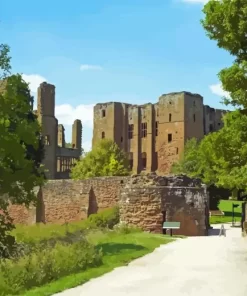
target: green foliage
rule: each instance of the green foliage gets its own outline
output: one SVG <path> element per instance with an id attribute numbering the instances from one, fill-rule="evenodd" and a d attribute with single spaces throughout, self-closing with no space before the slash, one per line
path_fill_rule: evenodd
<path id="1" fill-rule="evenodd" d="M 199 144 L 194 140 L 190 140 L 186 145 L 183 159 L 178 164 L 174 165 L 174 171 L 177 172 L 186 174 L 192 177 L 199 177 L 208 185 L 214 184 L 219 187 L 230 189 L 247 189 L 247 183 L 247 115 L 240 111 L 235 111 L 226 114 L 223 119 L 224 123 L 224 127 L 217 132 L 211 133 L 203 138 Z"/>
<path id="2" fill-rule="evenodd" d="M 57 243 L 54 247 L 38 248 L 32 253 L 17 260 L 2 260 L 0 266 L 0 295 L 17 295 L 22 291 L 36 286 L 40 286 L 67 275 L 84 270 L 90 267 L 94 267 L 99 266 L 102 262 L 102 253 L 84 239 L 80 241 L 69 245 L 60 243 Z"/>
<path id="3" fill-rule="evenodd" d="M 186 174 L 192 177 L 194 176 L 197 177 L 199 167 L 197 166 L 199 165 L 198 158 L 198 153 L 199 143 L 197 139 L 195 138 L 191 138 L 193 139 L 188 140 L 185 145 L 184 152 L 179 162 L 173 164 L 172 169 L 172 173 L 177 174 Z"/>
<path id="4" fill-rule="evenodd" d="M 43 172 L 41 168 L 41 164 L 44 153 L 42 141 L 40 134 L 40 127 L 36 117 L 33 113 L 32 107 L 33 102 L 28 85 L 19 74 L 8 76 L 11 67 L 10 66 L 9 48 L 5 45 L 0 45 L 0 68 L 2 81 L 0 79 L 0 177 L 0 207 L 3 211 L 0 215 L 0 256 L 5 256 L 13 246 L 13 240 L 8 232 L 13 228 L 12 222 L 8 215 L 7 209 L 9 202 L 16 204 L 24 204 L 28 205 L 37 199 L 32 189 L 36 186 L 41 186 L 44 181 Z"/>
<path id="5" fill-rule="evenodd" d="M 114 230 L 116 230 L 118 233 L 125 234 L 135 233 L 142 232 L 142 229 L 137 227 L 128 225 L 124 223 L 119 224 L 115 225 Z"/>
<path id="6" fill-rule="evenodd" d="M 203 12 L 206 17 L 202 20 L 202 24 L 209 38 L 217 41 L 217 45 L 221 48 L 223 48 L 236 58 L 235 62 L 231 67 L 223 69 L 219 74 L 223 89 L 230 93 L 230 98 L 228 97 L 223 98 L 224 104 L 231 104 L 234 106 L 239 106 L 247 108 L 247 41 L 246 37 L 247 31 L 247 4 L 246 0 L 221 0 L 223 1 L 210 0 L 204 7 Z"/>
<path id="7" fill-rule="evenodd" d="M 90 268 L 79 273 L 74 273 L 69 276 L 59 278 L 59 280 L 50 283 L 39 288 L 36 288 L 29 291 L 25 291 L 24 296 L 37 296 L 52 295 L 61 291 L 81 285 L 90 280 L 111 271 L 115 268 L 122 266 L 126 266 L 130 261 L 145 255 L 151 252 L 162 244 L 165 244 L 175 240 L 171 238 L 163 235 L 152 234 L 145 232 L 120 233 L 116 231 L 91 231 L 87 237 L 90 242 L 95 245 L 97 249 L 100 249 L 103 255 L 102 260 L 102 265 L 95 268 Z"/>
<path id="8" fill-rule="evenodd" d="M 16 227 L 11 233 L 16 239 L 18 243 L 22 242 L 31 245 L 39 244 L 41 242 L 53 240 L 53 239 L 58 240 L 65 238 L 69 235 L 74 233 L 78 233 L 83 230 L 92 229 L 99 227 L 105 227 L 112 228 L 115 224 L 119 223 L 119 211 L 118 207 L 115 207 L 101 211 L 97 214 L 90 215 L 88 219 L 83 220 L 62 225 L 58 224 L 47 224 L 23 225 L 16 225 Z"/>
<path id="9" fill-rule="evenodd" d="M 130 174 L 128 160 L 125 154 L 119 147 L 116 143 L 111 140 L 107 139 L 103 139 L 89 152 L 84 155 L 75 165 L 72 169 L 71 174 L 72 179 L 85 179 L 93 177 L 108 176 L 124 176 Z"/>
<path id="10" fill-rule="evenodd" d="M 130 261 L 146 254 L 152 251 L 161 244 L 171 242 L 170 238 L 143 232 L 139 229 L 121 225 L 113 230 L 108 229 L 119 223 L 119 212 L 117 207 L 104 211 L 78 223 L 70 223 L 66 225 L 20 226 L 16 228 L 13 232 L 20 242 L 27 244 L 27 248 L 23 255 L 16 258 L 4 260 L 0 261 L 0 295 L 50 295 L 68 288 L 81 284 L 90 279 L 109 271 Z M 78 278 L 76 284 L 72 284 L 71 278 Z M 43 287 L 27 291 L 33 287 L 39 287 Z M 52 293 L 47 291 L 52 287 Z M 99 229 L 101 226 L 108 227 Z M 97 215 L 101 219 L 96 219 Z M 95 228 L 96 223 L 99 227 Z"/>
<path id="11" fill-rule="evenodd" d="M 90 227 L 101 228 L 108 228 L 112 229 L 114 226 L 115 225 L 119 223 L 119 208 L 117 207 L 113 207 L 115 208 L 105 210 L 97 214 L 93 214 L 89 216 L 88 220 Z"/>
<path id="12" fill-rule="evenodd" d="M 11 57 L 10 59 L 9 53 L 10 49 L 8 45 L 4 44 L 0 44 L 0 80 L 4 78 L 10 73 L 11 67 L 10 63 Z"/>

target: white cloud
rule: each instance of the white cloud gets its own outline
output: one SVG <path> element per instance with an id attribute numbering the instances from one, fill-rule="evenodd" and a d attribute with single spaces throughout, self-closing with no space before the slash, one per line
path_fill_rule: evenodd
<path id="1" fill-rule="evenodd" d="M 66 125 L 72 125 L 75 119 L 79 119 L 82 121 L 82 125 L 92 128 L 93 126 L 93 110 L 94 104 L 83 105 L 83 104 L 74 107 L 69 104 L 65 104 L 61 105 L 57 105 L 55 108 L 55 115 L 58 120 L 59 123 Z"/>
<path id="2" fill-rule="evenodd" d="M 28 75 L 26 74 L 22 74 L 22 76 L 23 80 L 29 84 L 30 91 L 34 93 L 38 92 L 37 91 L 37 89 L 41 83 L 47 81 L 47 79 L 37 74 L 32 74 Z"/>
<path id="3" fill-rule="evenodd" d="M 224 91 L 221 84 L 219 82 L 218 84 L 214 84 L 209 86 L 210 89 L 212 93 L 221 97 L 228 97 L 229 99 L 229 95 L 230 96 L 228 92 Z"/>
<path id="4" fill-rule="evenodd" d="M 93 65 L 83 64 L 80 66 L 80 70 L 82 71 L 93 70 L 103 70 L 103 69 L 102 67 L 98 65 Z"/>
<path id="5" fill-rule="evenodd" d="M 210 0 L 182 0 L 182 2 L 194 4 L 199 4 L 197 3 L 201 4 L 205 4 Z"/>

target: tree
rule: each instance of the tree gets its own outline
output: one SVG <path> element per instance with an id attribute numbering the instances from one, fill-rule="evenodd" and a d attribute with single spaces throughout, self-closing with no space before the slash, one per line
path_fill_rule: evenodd
<path id="1" fill-rule="evenodd" d="M 10 59 L 9 52 L 10 50 L 8 45 L 4 44 L 0 44 L 0 80 L 4 78 L 10 73 L 11 67 L 10 63 L 11 57 Z"/>
<path id="2" fill-rule="evenodd" d="M 130 173 L 128 160 L 125 154 L 119 147 L 116 143 L 111 140 L 107 139 L 103 139 L 89 152 L 82 156 L 82 157 L 75 165 L 72 169 L 71 174 L 72 179 L 85 179 L 93 177 L 106 176 L 124 176 Z"/>
<path id="3" fill-rule="evenodd" d="M 228 51 L 231 55 L 235 57 L 235 61 L 231 67 L 223 69 L 218 74 L 224 90 L 230 93 L 230 97 L 224 97 L 223 101 L 226 105 L 230 104 L 237 107 L 247 108 L 247 40 L 246 36 L 247 32 L 247 0 L 223 0 L 219 1 L 215 0 L 211 0 L 203 7 L 203 13 L 205 14 L 205 18 L 201 21 L 203 26 L 206 31 L 209 38 L 217 41 L 217 46 Z"/>
<path id="4" fill-rule="evenodd" d="M 211 133 L 203 138 L 199 144 L 195 139 L 188 141 L 185 147 L 184 156 L 173 168 L 173 172 L 183 173 L 193 177 L 200 177 L 204 183 L 208 185 L 214 185 L 232 190 L 247 189 L 247 115 L 243 112 L 238 110 L 236 111 L 227 113 L 223 118 L 224 125 L 223 128 L 216 132 Z"/>
<path id="5" fill-rule="evenodd" d="M 180 160 L 172 165 L 172 173 L 177 174 L 186 174 L 191 177 L 198 177 L 198 168 L 199 170 L 198 164 L 199 164 L 198 160 L 198 156 L 199 142 L 196 138 L 192 138 L 186 142 L 183 154 Z"/>
<path id="6" fill-rule="evenodd" d="M 10 202 L 13 204 L 24 204 L 28 206 L 31 202 L 36 202 L 36 197 L 33 191 L 35 186 L 41 186 L 44 181 L 44 176 L 41 164 L 44 153 L 44 150 L 40 127 L 37 118 L 34 114 L 32 109 L 33 101 L 28 85 L 19 74 L 8 76 L 8 72 L 10 69 L 7 47 L 0 46 L 5 49 L 0 52 L 0 67 L 3 79 L 0 82 L 0 208 L 2 212 L 0 215 L 0 252 L 9 242 L 13 243 L 13 238 L 8 235 L 8 232 L 14 227 L 11 223 L 10 217 L 8 215 L 8 207 Z"/>

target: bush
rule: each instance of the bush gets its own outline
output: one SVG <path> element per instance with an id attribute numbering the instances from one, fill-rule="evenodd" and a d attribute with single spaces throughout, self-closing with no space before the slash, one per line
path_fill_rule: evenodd
<path id="1" fill-rule="evenodd" d="M 142 232 L 142 229 L 137 227 L 126 225 L 128 224 L 122 223 L 121 224 L 115 225 L 114 230 L 116 230 L 118 233 L 125 234 L 140 232 Z"/>
<path id="2" fill-rule="evenodd" d="M 0 264 L 0 295 L 17 295 L 27 289 L 34 287 L 43 285 L 64 276 L 84 270 L 90 267 L 95 267 L 102 264 L 102 253 L 84 239 L 71 245 L 58 243 L 54 246 L 46 249 L 38 247 L 32 253 L 17 260 L 2 260 Z"/>
<path id="3" fill-rule="evenodd" d="M 119 208 L 117 207 L 113 207 L 115 208 L 108 209 L 98 213 L 99 214 L 93 214 L 89 216 L 88 220 L 88 224 L 90 227 L 91 228 L 108 228 L 113 229 L 114 225 L 118 224 L 119 222 Z"/>
<path id="4" fill-rule="evenodd" d="M 41 242 L 53 241 L 57 242 L 59 240 L 70 240 L 71 237 L 77 237 L 87 229 L 102 228 L 107 227 L 111 229 L 113 228 L 113 226 L 119 222 L 119 211 L 118 206 L 110 209 L 105 210 L 97 214 L 92 214 L 89 218 L 85 220 L 68 223 L 63 225 L 59 224 L 46 224 L 38 223 L 40 224 L 25 226 L 27 225 L 17 225 L 15 229 L 11 233 L 16 239 L 20 243 L 24 243 L 29 245 L 35 245 Z"/>

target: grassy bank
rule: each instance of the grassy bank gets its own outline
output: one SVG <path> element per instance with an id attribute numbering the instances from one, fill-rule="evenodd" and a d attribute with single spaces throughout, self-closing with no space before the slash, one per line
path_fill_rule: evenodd
<path id="1" fill-rule="evenodd" d="M 39 288 L 33 289 L 22 294 L 26 296 L 46 296 L 77 286 L 112 270 L 117 267 L 126 265 L 133 260 L 151 252 L 162 244 L 170 243 L 173 239 L 165 236 L 152 234 L 141 232 L 130 233 L 128 234 L 112 232 L 104 233 L 97 231 L 91 233 L 88 238 L 90 242 L 94 244 L 98 248 L 102 250 L 102 265 L 96 268 L 90 268 L 83 272 L 69 275 L 51 283 L 43 286 Z"/>
<path id="2" fill-rule="evenodd" d="M 225 200 L 221 200 L 218 207 L 225 215 L 223 216 L 211 216 L 210 219 L 210 223 L 213 224 L 225 223 L 232 222 L 232 203 L 237 204 L 240 206 L 234 209 L 235 222 L 240 221 L 241 221 L 242 205 L 242 201 Z"/>
<path id="3" fill-rule="evenodd" d="M 15 235 L 20 247 L 17 257 L 4 260 L 0 260 L 0 296 L 7 295 L 50 295 L 84 283 L 89 280 L 110 271 L 116 267 L 124 265 L 128 263 L 132 260 L 151 252 L 162 244 L 166 244 L 174 239 L 167 236 L 146 233 L 134 228 L 130 228 L 125 226 L 114 228 L 119 220 L 118 210 L 115 208 L 90 216 L 87 220 L 65 225 L 47 225 L 19 226 L 11 233 Z"/>

